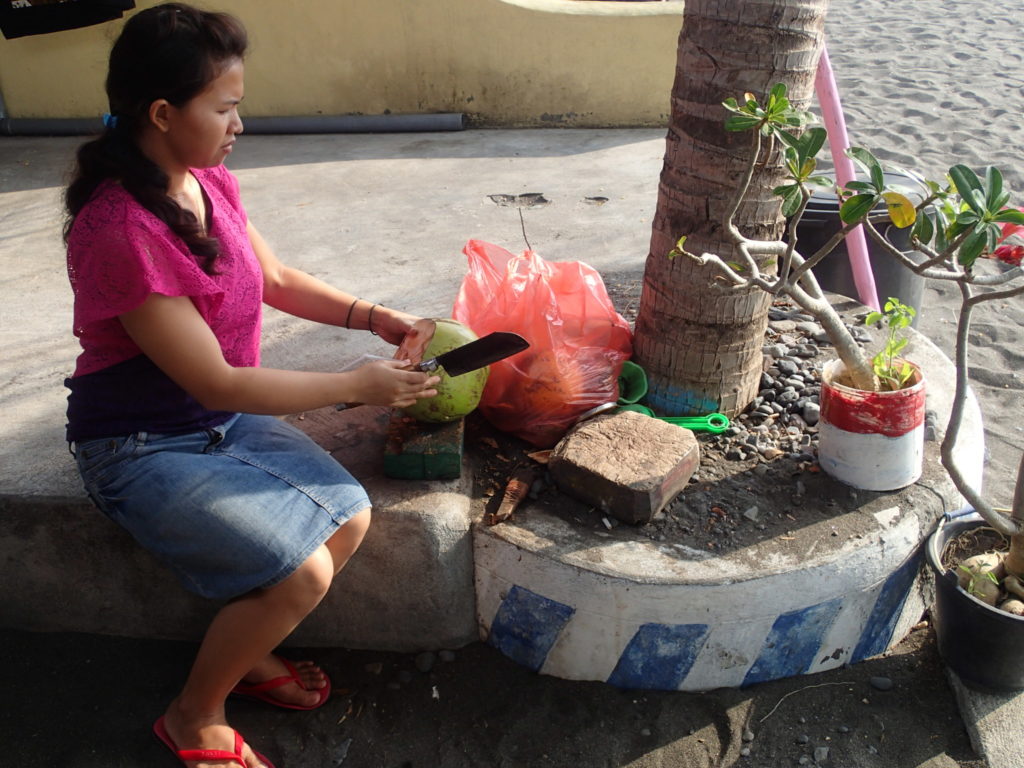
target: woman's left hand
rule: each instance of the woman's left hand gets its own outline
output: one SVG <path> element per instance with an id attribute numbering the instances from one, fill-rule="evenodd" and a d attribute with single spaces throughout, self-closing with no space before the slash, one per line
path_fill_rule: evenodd
<path id="1" fill-rule="evenodd" d="M 373 310 L 371 320 L 371 330 L 386 341 L 396 346 L 400 344 L 415 322 L 419 320 L 419 317 L 397 310 L 378 305 Z"/>

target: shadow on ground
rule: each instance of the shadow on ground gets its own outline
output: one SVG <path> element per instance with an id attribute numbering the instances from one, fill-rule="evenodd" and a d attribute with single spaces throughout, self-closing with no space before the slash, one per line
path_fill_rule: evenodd
<path id="1" fill-rule="evenodd" d="M 450 660 L 436 659 L 428 671 L 419 671 L 415 655 L 332 649 L 289 652 L 290 657 L 316 657 L 335 680 L 335 693 L 321 710 L 311 713 L 280 711 L 246 700 L 229 701 L 229 715 L 234 725 L 281 768 L 439 768 L 560 766 L 577 768 L 747 766 L 754 768 L 807 765 L 859 768 L 984 768 L 972 752 L 929 629 L 922 625 L 888 656 L 817 675 L 704 694 L 618 690 L 602 683 L 566 681 L 542 676 L 513 664 L 483 643 L 459 649 Z M 194 651 L 194 644 L 65 634 L 34 634 L 8 630 L 0 633 L 0 669 L 4 669 L 5 699 L 0 710 L 0 736 L 6 765 L 60 765 L 66 768 L 169 767 L 178 764 L 148 730 L 184 677 Z M 877 690 L 871 678 L 891 680 L 892 690 Z"/>

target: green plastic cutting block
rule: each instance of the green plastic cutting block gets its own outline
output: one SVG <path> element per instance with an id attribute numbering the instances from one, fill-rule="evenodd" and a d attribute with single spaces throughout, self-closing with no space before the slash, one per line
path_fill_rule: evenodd
<path id="1" fill-rule="evenodd" d="M 413 480 L 454 479 L 461 475 L 465 426 L 462 419 L 440 424 L 420 422 L 397 411 L 392 414 L 388 428 L 384 457 L 384 473 L 388 478 Z"/>

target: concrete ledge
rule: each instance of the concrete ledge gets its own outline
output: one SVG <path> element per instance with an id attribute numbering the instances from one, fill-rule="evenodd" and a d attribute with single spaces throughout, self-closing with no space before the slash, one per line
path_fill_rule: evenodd
<path id="1" fill-rule="evenodd" d="M 502 2 L 530 10 L 558 14 L 632 17 L 665 15 L 682 16 L 686 7 L 683 0 L 651 0 L 647 2 L 614 2 L 607 0 L 500 0 Z"/>
<path id="2" fill-rule="evenodd" d="M 318 610 L 288 641 L 295 644 L 410 651 L 462 646 L 477 639 L 470 536 L 469 484 L 465 474 L 457 480 L 422 482 L 388 480 L 381 474 L 387 410 L 365 407 L 340 414 L 329 408 L 292 420 L 347 466 L 365 486 L 374 504 L 374 520 L 366 540 Z M 84 497 L 0 497 L 0 514 L 6 522 L 0 533 L 0 625 L 26 630 L 75 631 L 136 637 L 198 639 L 218 605 L 190 594 L 125 532 L 94 509 Z"/>

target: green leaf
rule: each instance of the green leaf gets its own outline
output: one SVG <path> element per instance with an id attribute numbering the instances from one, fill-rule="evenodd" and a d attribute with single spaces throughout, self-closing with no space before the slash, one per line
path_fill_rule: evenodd
<path id="1" fill-rule="evenodd" d="M 776 134 L 780 140 L 793 149 L 798 149 L 800 145 L 800 139 L 789 131 L 779 130 Z"/>
<path id="2" fill-rule="evenodd" d="M 847 150 L 847 154 L 865 169 L 869 175 L 876 191 L 880 192 L 884 186 L 884 173 L 879 162 L 868 150 L 858 147 L 852 147 Z"/>
<path id="3" fill-rule="evenodd" d="M 816 156 L 823 146 L 827 137 L 827 130 L 821 127 L 814 127 L 807 130 L 804 136 L 807 148 L 807 156 L 812 157 Z"/>
<path id="4" fill-rule="evenodd" d="M 995 222 L 1007 222 L 1024 225 L 1024 211 L 1013 209 L 1005 209 L 995 215 L 992 220 Z"/>
<path id="5" fill-rule="evenodd" d="M 988 166 L 985 171 L 987 192 L 986 201 L 986 209 L 991 212 L 999 211 L 1005 204 L 1008 197 L 1000 202 L 997 202 L 1003 194 L 1003 178 L 1001 172 L 995 166 Z"/>
<path id="6" fill-rule="evenodd" d="M 878 311 L 871 311 L 867 316 L 864 321 L 867 326 L 872 326 L 879 322 L 883 317 L 882 313 Z"/>
<path id="7" fill-rule="evenodd" d="M 987 237 L 983 229 L 979 228 L 974 231 L 965 239 L 960 248 L 958 254 L 958 260 L 960 264 L 968 267 L 973 265 L 985 248 Z"/>
<path id="8" fill-rule="evenodd" d="M 971 206 L 974 209 L 979 212 L 982 217 L 987 213 L 987 198 L 984 190 L 979 189 L 977 190 L 971 190 L 969 197 L 974 200 L 975 205 Z"/>
<path id="9" fill-rule="evenodd" d="M 843 203 L 840 209 L 840 217 L 844 223 L 852 223 L 862 220 L 868 216 L 878 201 L 878 196 L 871 194 L 859 194 L 851 197 Z"/>
<path id="10" fill-rule="evenodd" d="M 972 193 L 982 189 L 980 181 L 971 169 L 961 164 L 957 164 L 950 168 L 949 173 L 955 188 L 962 200 L 980 216 L 985 213 L 983 202 L 979 203 Z"/>
<path id="11" fill-rule="evenodd" d="M 736 98 L 731 97 L 726 99 L 721 104 L 727 109 L 734 111 L 738 110 L 739 108 Z"/>
<path id="12" fill-rule="evenodd" d="M 1004 208 L 1010 199 L 1010 193 L 1004 190 L 1004 191 L 991 201 L 986 203 L 986 206 L 989 213 L 993 215 Z"/>
<path id="13" fill-rule="evenodd" d="M 807 184 L 812 184 L 821 187 L 831 189 L 834 187 L 834 180 L 825 176 L 811 176 L 803 181 Z"/>
<path id="14" fill-rule="evenodd" d="M 867 182 L 854 180 L 847 183 L 845 188 L 856 191 L 874 191 L 874 187 L 871 183 Z"/>
<path id="15" fill-rule="evenodd" d="M 737 132 L 746 131 L 761 125 L 762 120 L 758 118 L 741 115 L 734 115 L 726 120 L 725 127 L 727 131 Z"/>
<path id="16" fill-rule="evenodd" d="M 912 236 L 916 237 L 919 241 L 926 244 L 930 243 L 935 231 L 935 227 L 932 218 L 932 214 L 927 212 L 917 217 L 912 232 Z"/>
<path id="17" fill-rule="evenodd" d="M 783 216 L 788 218 L 797 212 L 802 202 L 802 195 L 799 185 L 792 185 L 793 189 L 786 194 L 783 201 L 782 210 Z"/>

